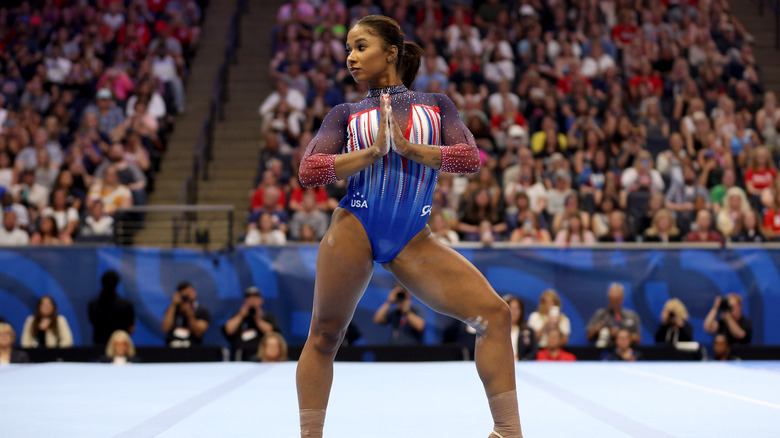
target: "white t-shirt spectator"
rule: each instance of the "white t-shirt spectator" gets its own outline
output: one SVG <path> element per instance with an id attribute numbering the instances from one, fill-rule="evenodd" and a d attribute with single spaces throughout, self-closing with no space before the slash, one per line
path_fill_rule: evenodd
<path id="1" fill-rule="evenodd" d="M 162 57 L 154 57 L 152 61 L 152 74 L 163 82 L 168 82 L 177 78 L 177 69 L 174 58 L 169 55 Z"/>
<path id="2" fill-rule="evenodd" d="M 116 31 L 124 24 L 125 20 L 125 16 L 121 13 L 111 14 L 110 12 L 106 12 L 103 16 L 103 22 L 112 28 Z"/>
<path id="3" fill-rule="evenodd" d="M 279 230 L 273 230 L 269 233 L 263 234 L 257 229 L 253 229 L 246 234 L 245 243 L 247 246 L 266 245 L 285 245 L 287 240 L 285 234 Z"/>
<path id="4" fill-rule="evenodd" d="M 584 59 L 581 69 L 581 73 L 588 78 L 592 78 L 598 75 L 605 73 L 608 68 L 615 66 L 614 60 L 608 54 L 603 54 L 599 59 L 595 59 L 589 56 Z"/>
<path id="5" fill-rule="evenodd" d="M 29 244 L 29 235 L 24 231 L 16 228 L 9 232 L 4 227 L 0 226 L 0 246 L 24 246 Z"/>
<path id="6" fill-rule="evenodd" d="M 72 63 L 69 59 L 62 57 L 55 58 L 47 58 L 45 61 L 47 81 L 59 84 L 63 84 L 71 71 L 72 67 Z"/>
<path id="7" fill-rule="evenodd" d="M 165 117 L 167 114 L 167 110 L 165 102 L 161 95 L 155 91 L 147 104 L 147 114 L 159 119 Z M 135 105 L 138 99 L 138 98 L 135 94 L 128 99 L 125 112 L 128 118 L 133 116 L 135 113 Z"/>
<path id="8" fill-rule="evenodd" d="M 104 215 L 99 219 L 97 219 L 93 216 L 88 216 L 84 221 L 84 225 L 81 229 L 81 235 L 86 236 L 109 236 L 113 234 L 114 219 L 110 216 Z"/>
<path id="9" fill-rule="evenodd" d="M 69 223 L 74 221 L 79 222 L 79 214 L 74 208 L 70 207 L 63 211 L 55 211 L 52 207 L 47 207 L 43 211 L 42 215 L 45 217 L 49 216 L 53 217 L 57 225 L 58 230 L 62 231 L 66 228 Z"/>
<path id="10" fill-rule="evenodd" d="M 302 93 L 294 89 L 289 89 L 284 99 L 292 110 L 303 111 L 306 107 L 306 100 Z M 279 92 L 275 91 L 269 95 L 261 105 L 259 109 L 259 114 L 264 117 L 270 115 L 274 110 L 281 100 L 282 96 Z"/>
<path id="11" fill-rule="evenodd" d="M 543 332 L 543 328 L 549 319 L 549 315 L 542 315 L 535 310 L 529 317 L 527 325 L 537 333 L 543 333 L 539 339 L 538 344 L 540 348 L 546 348 L 547 344 L 547 334 Z M 568 336 L 571 332 L 571 327 L 570 320 L 564 314 L 560 314 L 558 321 L 558 328 L 563 336 Z"/>

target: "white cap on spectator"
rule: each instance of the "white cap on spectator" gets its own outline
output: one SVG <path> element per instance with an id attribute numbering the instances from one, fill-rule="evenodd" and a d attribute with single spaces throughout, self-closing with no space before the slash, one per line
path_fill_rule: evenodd
<path id="1" fill-rule="evenodd" d="M 96 97 L 98 99 L 110 99 L 114 98 L 112 93 L 109 89 L 105 88 L 102 88 L 97 92 Z"/>
<path id="2" fill-rule="evenodd" d="M 519 12 L 521 16 L 526 17 L 531 16 L 535 16 L 536 14 L 535 10 L 534 9 L 531 5 L 526 4 L 521 7 Z"/>
<path id="3" fill-rule="evenodd" d="M 521 126 L 516 124 L 510 126 L 507 133 L 510 138 L 519 138 L 523 140 L 523 141 L 527 141 L 528 139 L 527 131 Z"/>

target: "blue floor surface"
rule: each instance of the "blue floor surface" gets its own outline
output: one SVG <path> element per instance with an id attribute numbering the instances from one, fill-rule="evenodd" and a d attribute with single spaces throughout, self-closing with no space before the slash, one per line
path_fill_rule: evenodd
<path id="1" fill-rule="evenodd" d="M 57 363 L 0 368 L 0 437 L 34 437 L 129 437 L 298 437 L 294 363 L 270 365 L 241 363 L 112 365 Z M 780 437 L 780 362 L 708 363 L 574 363 L 518 363 L 517 370 L 519 402 L 525 438 L 585 437 L 602 438 L 645 437 Z M 486 438 L 492 425 L 486 400 L 472 362 L 402 364 L 374 363 L 337 363 L 324 436 L 336 438 L 369 437 L 443 437 Z"/>

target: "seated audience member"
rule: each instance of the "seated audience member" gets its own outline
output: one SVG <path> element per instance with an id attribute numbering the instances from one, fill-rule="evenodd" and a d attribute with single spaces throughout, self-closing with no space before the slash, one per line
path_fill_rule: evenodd
<path id="1" fill-rule="evenodd" d="M 626 215 L 621 211 L 612 211 L 608 217 L 608 231 L 597 240 L 600 242 L 612 242 L 616 243 L 631 242 L 635 241 L 635 237 L 629 233 L 626 221 Z"/>
<path id="2" fill-rule="evenodd" d="M 4 322 L 0 322 L 0 366 L 10 364 L 27 363 L 29 362 L 29 358 L 26 352 L 14 349 L 13 344 L 16 338 L 16 334 L 11 325 Z"/>
<path id="3" fill-rule="evenodd" d="M 210 322 L 210 312 L 196 300 L 197 296 L 197 291 L 192 284 L 183 280 L 178 286 L 166 311 L 161 326 L 162 330 L 167 333 L 166 343 L 169 347 L 178 348 L 188 348 L 194 345 L 200 345 Z"/>
<path id="4" fill-rule="evenodd" d="M 678 342 L 688 342 L 693 340 L 693 328 L 688 320 L 689 316 L 687 309 L 680 299 L 676 298 L 672 298 L 665 303 L 661 315 L 661 322 L 656 332 L 655 337 L 656 343 L 675 344 Z"/>
<path id="5" fill-rule="evenodd" d="M 65 317 L 58 314 L 56 304 L 50 296 L 44 295 L 37 302 L 34 314 L 29 316 L 24 323 L 21 339 L 21 346 L 24 348 L 66 348 L 73 346 L 73 337 L 68 323 Z"/>
<path id="6" fill-rule="evenodd" d="M 531 313 L 528 319 L 528 325 L 536 334 L 537 339 L 541 348 L 547 347 L 547 332 L 553 328 L 557 328 L 561 335 L 561 345 L 567 345 L 571 330 L 571 326 L 569 318 L 561 312 L 561 302 L 560 297 L 555 290 L 551 289 L 544 290 L 540 297 L 537 311 Z"/>
<path id="7" fill-rule="evenodd" d="M 603 360 L 608 361 L 635 361 L 641 359 L 641 353 L 634 350 L 631 346 L 631 333 L 625 329 L 619 329 L 615 338 L 615 347 L 612 351 L 608 352 L 603 356 Z"/>
<path id="8" fill-rule="evenodd" d="M 751 210 L 746 212 L 738 226 L 736 234 L 733 234 L 731 238 L 732 242 L 739 243 L 761 243 L 767 241 L 762 224 L 758 220 L 758 216 L 755 210 Z"/>
<path id="9" fill-rule="evenodd" d="M 261 309 L 264 302 L 260 289 L 252 285 L 244 291 L 244 301 L 241 307 L 223 326 L 223 333 L 231 345 L 231 360 L 248 360 L 255 354 L 262 339 L 268 334 L 281 331 L 276 318 L 268 312 Z"/>
<path id="10" fill-rule="evenodd" d="M 129 333 L 134 331 L 135 310 L 132 302 L 118 295 L 117 288 L 120 281 L 120 275 L 115 270 L 108 270 L 101 276 L 101 290 L 98 296 L 88 303 L 88 313 L 90 322 L 93 326 L 93 343 L 97 345 L 103 345 L 107 343 L 111 335 L 120 330 Z"/>
<path id="11" fill-rule="evenodd" d="M 60 233 L 55 220 L 52 216 L 44 216 L 40 218 L 38 230 L 33 233 L 29 242 L 33 245 L 68 245 L 72 244 L 72 239 L 67 235 Z"/>
<path id="12" fill-rule="evenodd" d="M 713 344 L 713 356 L 712 360 L 721 361 L 737 361 L 742 359 L 732 354 L 730 345 L 726 336 L 722 334 L 718 334 L 714 337 Z"/>
<path id="13" fill-rule="evenodd" d="M 300 234 L 298 241 L 300 243 L 316 243 L 320 241 L 312 225 L 305 222 L 301 227 Z"/>
<path id="14" fill-rule="evenodd" d="M 91 209 L 93 203 L 98 199 L 102 201 L 104 207 L 104 211 L 108 214 L 114 214 L 117 209 L 131 207 L 133 204 L 133 197 L 130 189 L 126 186 L 120 183 L 117 169 L 110 165 L 104 172 L 102 180 L 97 180 L 90 188 L 87 198 L 87 208 Z"/>
<path id="15" fill-rule="evenodd" d="M 52 202 L 51 206 L 45 208 L 42 213 L 43 216 L 49 216 L 53 217 L 62 237 L 73 237 L 79 225 L 79 215 L 76 209 L 68 205 L 67 198 L 67 192 L 63 189 L 57 189 L 52 194 Z"/>
<path id="16" fill-rule="evenodd" d="M 559 329 L 556 327 L 552 327 L 547 334 L 547 347 L 539 351 L 536 358 L 537 361 L 576 361 L 575 355 L 562 349 L 562 336 Z"/>
<path id="17" fill-rule="evenodd" d="M 607 293 L 608 303 L 608 307 L 599 309 L 594 314 L 591 318 L 586 328 L 587 338 L 589 342 L 594 342 L 596 347 L 603 348 L 613 345 L 616 336 L 619 329 L 627 329 L 631 334 L 631 338 L 632 344 L 636 345 L 640 343 L 640 330 L 641 326 L 639 317 L 634 311 L 623 308 L 623 304 L 625 297 L 625 287 L 618 283 L 612 283 L 609 287 Z"/>
<path id="18" fill-rule="evenodd" d="M 301 236 L 301 229 L 304 224 L 308 224 L 314 228 L 317 240 L 320 240 L 327 230 L 329 222 L 329 218 L 327 214 L 320 210 L 318 206 L 315 192 L 311 191 L 307 191 L 303 195 L 302 209 L 294 213 L 290 221 L 289 226 L 290 236 L 292 240 L 299 241 Z"/>
<path id="19" fill-rule="evenodd" d="M 711 228 L 712 224 L 712 215 L 708 210 L 702 209 L 696 214 L 695 230 L 688 233 L 685 240 L 688 242 L 713 242 L 721 244 L 724 243 L 723 238 L 719 233 Z"/>
<path id="20" fill-rule="evenodd" d="M 245 240 L 245 244 L 249 246 L 262 245 L 284 245 L 287 241 L 285 234 L 281 231 L 275 228 L 274 221 L 274 216 L 268 212 L 262 212 L 257 219 L 257 226 L 248 231 Z"/>
<path id="21" fill-rule="evenodd" d="M 523 244 L 550 243 L 552 240 L 549 232 L 539 224 L 539 215 L 530 210 L 528 210 L 518 215 L 518 219 L 522 215 L 523 219 L 521 224 L 511 232 L 509 239 L 510 242 Z"/>
<path id="22" fill-rule="evenodd" d="M 134 363 L 139 361 L 136 355 L 136 352 L 134 344 L 128 333 L 123 330 L 116 330 L 111 335 L 106 343 L 105 356 L 101 358 L 101 362 L 114 364 L 115 365 L 125 365 L 129 363 Z"/>
<path id="23" fill-rule="evenodd" d="M 90 208 L 90 213 L 83 221 L 80 231 L 80 236 L 85 237 L 95 237 L 100 236 L 108 238 L 113 236 L 114 228 L 114 219 L 105 213 L 102 200 L 98 198 L 94 200 Z"/>
<path id="24" fill-rule="evenodd" d="M 681 240 L 680 231 L 673 216 L 669 210 L 665 209 L 660 209 L 653 215 L 652 224 L 644 233 L 643 242 L 657 242 L 661 243 L 678 242 Z"/>
<path id="25" fill-rule="evenodd" d="M 568 217 L 568 223 L 566 227 L 562 229 L 556 234 L 555 241 L 556 245 L 562 247 L 568 247 L 572 245 L 583 244 L 591 245 L 595 243 L 595 237 L 591 231 L 583 227 L 581 216 L 577 213 L 570 213 Z"/>
<path id="26" fill-rule="evenodd" d="M 460 239 L 457 233 L 451 228 L 449 223 L 441 212 L 433 212 L 429 219 L 429 223 L 431 231 L 435 238 L 446 245 L 456 244 L 460 242 Z"/>
<path id="27" fill-rule="evenodd" d="M 707 315 L 704 322 L 704 328 L 707 333 L 714 334 L 722 334 L 726 336 L 729 344 L 750 344 L 752 333 L 752 324 L 750 320 L 743 315 L 742 297 L 738 294 L 734 293 L 729 293 L 725 297 L 718 296 L 715 298 L 713 306 Z"/>
<path id="28" fill-rule="evenodd" d="M 30 238 L 28 233 L 18 228 L 16 212 L 11 210 L 7 210 L 3 212 L 3 225 L 0 229 L 0 246 L 27 246 L 30 242 Z"/>
<path id="29" fill-rule="evenodd" d="M 538 351 L 536 335 L 532 329 L 526 324 L 524 303 L 519 297 L 512 295 L 504 295 L 504 300 L 510 307 L 512 322 L 511 335 L 515 361 L 526 360 L 535 360 Z"/>
<path id="30" fill-rule="evenodd" d="M 392 345 L 417 345 L 422 344 L 423 332 L 426 324 L 421 311 L 412 305 L 412 300 L 411 295 L 401 284 L 396 284 L 391 290 L 385 303 L 383 303 L 374 315 L 374 322 L 379 325 L 385 325 L 390 324 L 392 329 L 389 343 Z M 391 310 L 389 309 L 394 305 L 396 306 Z"/>
<path id="31" fill-rule="evenodd" d="M 744 217 L 751 209 L 749 202 L 743 190 L 737 187 L 733 187 L 727 191 L 722 207 L 717 215 L 716 224 L 717 229 L 721 232 L 724 237 L 728 238 L 732 238 L 740 232 L 740 225 L 744 219 Z"/>
<path id="32" fill-rule="evenodd" d="M 257 361 L 264 363 L 284 362 L 288 360 L 288 346 L 282 335 L 277 332 L 271 332 L 262 338 L 262 339 L 259 343 L 257 351 Z"/>

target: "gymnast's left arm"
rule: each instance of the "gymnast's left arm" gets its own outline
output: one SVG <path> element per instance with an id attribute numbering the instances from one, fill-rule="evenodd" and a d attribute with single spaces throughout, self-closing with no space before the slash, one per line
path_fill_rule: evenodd
<path id="1" fill-rule="evenodd" d="M 394 130 L 394 139 L 396 143 L 396 151 L 407 158 L 432 168 L 449 173 L 475 173 L 479 168 L 479 152 L 472 134 L 461 120 L 454 104 L 445 94 L 435 94 L 436 100 L 441 114 L 441 130 L 442 146 L 411 143 L 404 138 L 393 118 L 392 126 Z"/>

